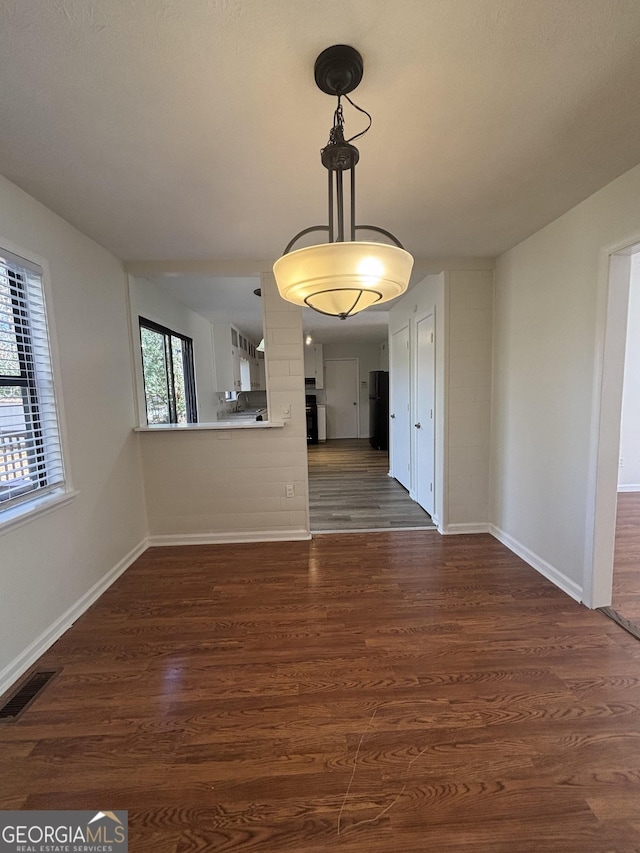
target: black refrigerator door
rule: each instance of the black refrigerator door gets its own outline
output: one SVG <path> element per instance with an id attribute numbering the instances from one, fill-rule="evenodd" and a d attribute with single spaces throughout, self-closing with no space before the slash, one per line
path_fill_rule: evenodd
<path id="1" fill-rule="evenodd" d="M 370 372 L 369 416 L 370 424 L 370 443 L 373 448 L 381 450 L 388 450 L 388 373 L 383 371 Z M 375 388 L 375 395 L 371 392 Z"/>
<path id="2" fill-rule="evenodd" d="M 374 399 L 378 397 L 378 379 L 379 371 L 374 371 L 369 373 L 369 398 Z"/>

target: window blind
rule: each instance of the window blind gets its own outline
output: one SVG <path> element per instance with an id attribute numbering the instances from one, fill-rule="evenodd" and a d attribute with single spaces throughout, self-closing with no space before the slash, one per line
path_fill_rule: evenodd
<path id="1" fill-rule="evenodd" d="M 64 486 L 64 470 L 62 457 L 41 269 L 34 264 L 0 249 L 0 512 L 8 506 Z"/>

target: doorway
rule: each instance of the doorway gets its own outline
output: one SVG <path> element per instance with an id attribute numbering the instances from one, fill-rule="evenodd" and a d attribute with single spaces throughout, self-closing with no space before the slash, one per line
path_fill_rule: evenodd
<path id="1" fill-rule="evenodd" d="M 377 441 L 380 436 L 371 434 L 370 408 L 372 404 L 373 376 L 382 372 L 388 375 L 389 355 L 386 340 L 373 343 L 350 343 L 346 345 L 332 345 L 334 352 L 322 361 L 322 386 L 317 395 L 319 407 L 326 410 L 326 439 L 307 446 L 309 481 L 309 503 L 311 530 L 313 534 L 333 532 L 389 530 L 396 529 L 435 529 L 430 517 L 389 474 L 388 440 Z"/>
<path id="2" fill-rule="evenodd" d="M 602 311 L 603 323 L 602 372 L 600 392 L 597 401 L 597 440 L 594 447 L 593 466 L 592 540 L 590 558 L 592 571 L 585 588 L 585 601 L 589 606 L 603 608 L 606 613 L 612 601 L 616 544 L 616 530 L 621 438 L 623 389 L 627 335 L 627 324 L 629 315 L 632 266 L 640 272 L 640 242 L 612 253 L 609 258 L 608 283 L 605 304 Z"/>
<path id="3" fill-rule="evenodd" d="M 359 437 L 359 378 L 358 359 L 326 359 L 324 370 L 324 383 L 326 403 L 326 428 L 327 440 L 338 439 L 355 439 Z"/>
<path id="4" fill-rule="evenodd" d="M 618 385 L 621 404 L 617 409 L 619 416 L 616 433 L 618 452 L 615 505 L 615 535 L 613 551 L 610 595 L 611 605 L 602 607 L 604 612 L 640 639 L 640 576 L 636 568 L 640 555 L 640 335 L 640 245 L 635 245 L 611 257 L 610 298 L 619 306 L 607 328 L 607 335 L 614 330 L 612 326 L 617 318 L 622 327 L 617 355 L 621 357 L 620 371 Z M 605 366 L 612 366 L 614 355 L 610 354 Z"/>

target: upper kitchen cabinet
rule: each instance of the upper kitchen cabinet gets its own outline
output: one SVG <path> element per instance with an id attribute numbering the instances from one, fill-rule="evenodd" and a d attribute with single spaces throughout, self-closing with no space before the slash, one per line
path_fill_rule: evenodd
<path id="1" fill-rule="evenodd" d="M 228 323 L 215 323 L 211 325 L 215 371 L 215 391 L 242 391 L 265 390 L 264 379 L 266 371 L 260 369 L 260 361 L 263 361 L 263 354 L 258 352 L 254 343 L 238 328 Z"/>
<path id="2" fill-rule="evenodd" d="M 304 345 L 304 355 L 305 379 L 315 379 L 315 389 L 324 389 L 324 373 L 323 350 L 322 344 Z"/>

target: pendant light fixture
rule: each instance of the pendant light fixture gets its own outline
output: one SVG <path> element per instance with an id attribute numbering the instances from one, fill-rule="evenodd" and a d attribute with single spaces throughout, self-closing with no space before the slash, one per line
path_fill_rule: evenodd
<path id="1" fill-rule="evenodd" d="M 355 167 L 359 159 L 359 150 L 350 142 L 365 133 L 371 125 L 371 116 L 348 97 L 361 81 L 363 73 L 363 61 L 358 51 L 348 45 L 335 45 L 324 50 L 317 58 L 314 70 L 316 84 L 324 92 L 338 99 L 328 143 L 321 153 L 322 163 L 328 171 L 328 225 L 305 228 L 293 237 L 272 269 L 282 298 L 299 305 L 310 307 L 321 313 L 345 319 L 373 305 L 391 300 L 406 291 L 414 260 L 393 234 L 377 226 L 355 224 Z M 342 98 L 369 118 L 369 127 L 349 139 L 345 139 Z M 328 242 L 291 251 L 300 238 L 313 232 L 327 232 Z M 356 241 L 356 233 L 362 231 L 374 232 L 387 238 L 391 243 Z M 348 218 L 345 188 L 347 182 L 349 186 Z M 344 173 L 349 173 L 351 179 L 344 181 Z"/>

